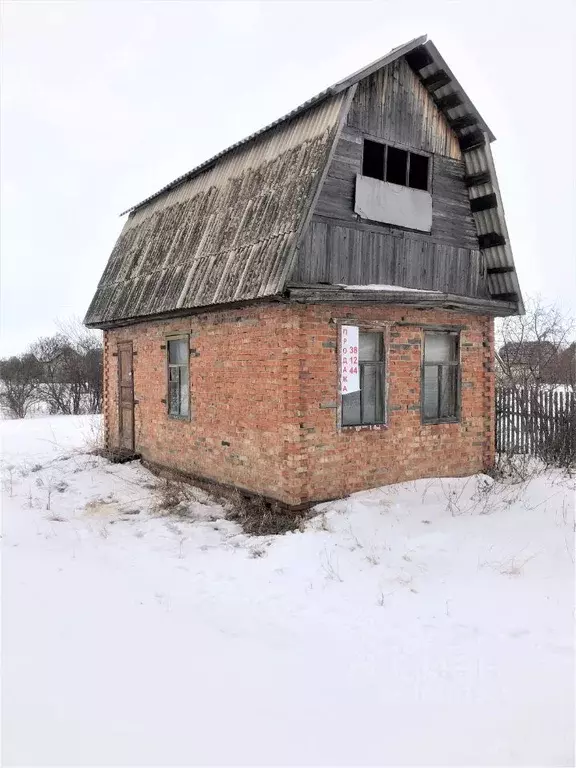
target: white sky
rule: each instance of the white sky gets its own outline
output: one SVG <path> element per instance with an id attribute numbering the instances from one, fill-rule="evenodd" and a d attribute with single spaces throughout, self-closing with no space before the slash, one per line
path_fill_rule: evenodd
<path id="1" fill-rule="evenodd" d="M 418 2 L 232 2 L 53 2 L 3 2 L 1 177 L 2 355 L 20 352 L 38 335 L 55 332 L 54 320 L 76 315 L 83 317 L 122 224 L 117 214 L 217 152 L 292 109 L 306 99 L 398 45 L 426 32 L 431 38 L 497 137 L 493 149 L 523 295 L 537 293 L 576 315 L 574 112 L 576 1 L 562 0 L 535 3 L 525 0 Z"/>

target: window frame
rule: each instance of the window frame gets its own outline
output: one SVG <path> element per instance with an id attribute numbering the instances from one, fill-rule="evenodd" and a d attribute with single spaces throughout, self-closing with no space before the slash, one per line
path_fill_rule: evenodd
<path id="1" fill-rule="evenodd" d="M 344 394 L 342 388 L 340 362 L 338 366 L 339 404 L 339 418 L 338 420 L 340 429 L 352 429 L 354 430 L 387 427 L 388 409 L 388 344 L 387 329 L 382 327 L 374 328 L 363 326 L 357 326 L 359 334 L 379 334 L 381 338 L 382 349 L 381 360 L 375 361 L 368 361 L 358 362 L 360 382 L 360 413 L 362 417 L 362 395 L 363 367 L 366 365 L 378 366 L 381 371 L 382 398 L 383 420 L 376 422 L 361 422 L 352 424 L 344 423 Z M 338 358 L 340 361 L 340 354 L 341 334 L 339 331 L 338 338 Z"/>
<path id="2" fill-rule="evenodd" d="M 191 386 L 190 363 L 190 334 L 173 334 L 165 337 L 166 359 L 166 411 L 168 418 L 180 421 L 191 421 Z M 184 415 L 180 413 L 176 414 L 171 413 L 170 384 L 170 372 L 171 368 L 177 368 L 179 369 L 187 367 L 188 373 L 187 402 L 187 407 L 188 413 Z M 175 341 L 186 341 L 187 353 L 187 362 L 182 364 L 170 364 L 170 343 Z"/>
<path id="3" fill-rule="evenodd" d="M 421 423 L 425 425 L 455 423 L 461 423 L 461 346 L 460 331 L 443 328 L 426 327 L 422 333 L 420 408 L 421 412 Z M 438 413 L 440 413 L 441 385 L 440 386 L 441 372 L 444 367 L 456 369 L 455 399 L 455 415 L 448 417 L 439 417 L 429 418 L 425 416 L 424 401 L 424 393 L 425 371 L 426 367 L 438 367 Z M 454 360 L 444 363 L 432 362 L 426 363 L 426 334 L 435 335 L 448 335 L 455 338 L 455 351 Z"/>
<path id="4" fill-rule="evenodd" d="M 383 175 L 382 179 L 375 177 L 368 177 L 388 183 L 393 183 L 399 186 L 404 186 L 409 189 L 413 189 L 419 191 L 425 191 L 432 195 L 432 157 L 431 153 L 418 150 L 416 151 L 408 147 L 399 144 L 395 142 L 388 142 L 365 135 L 364 134 L 362 144 L 362 156 L 361 167 L 363 177 L 364 175 L 364 154 L 367 141 L 374 143 L 384 145 L 384 156 Z M 387 175 L 388 151 L 389 147 L 407 152 L 405 180 L 405 184 L 398 184 L 395 182 L 388 182 L 386 177 Z M 414 187 L 409 185 L 410 173 L 410 159 L 412 154 L 427 158 L 428 164 L 426 189 L 423 190 L 419 187 Z"/>

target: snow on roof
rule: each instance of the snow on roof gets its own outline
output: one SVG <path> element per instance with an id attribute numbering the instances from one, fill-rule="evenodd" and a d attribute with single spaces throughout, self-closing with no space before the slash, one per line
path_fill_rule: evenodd
<path id="1" fill-rule="evenodd" d="M 360 290 L 369 291 L 396 292 L 411 292 L 418 293 L 439 294 L 442 292 L 415 288 L 411 288 L 394 285 L 382 285 L 378 284 L 358 285 L 349 285 L 337 284 L 346 290 L 352 290 L 356 291 Z"/>

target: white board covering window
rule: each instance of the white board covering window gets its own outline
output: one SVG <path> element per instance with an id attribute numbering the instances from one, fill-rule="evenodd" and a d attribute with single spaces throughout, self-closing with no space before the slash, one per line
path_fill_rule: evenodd
<path id="1" fill-rule="evenodd" d="M 354 211 L 362 218 L 425 232 L 430 232 L 432 227 L 432 198 L 430 192 L 368 177 L 357 175 L 356 180 L 356 190 Z"/>

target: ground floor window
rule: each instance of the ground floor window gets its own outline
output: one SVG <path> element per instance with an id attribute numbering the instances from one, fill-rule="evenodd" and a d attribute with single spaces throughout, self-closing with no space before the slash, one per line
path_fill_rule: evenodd
<path id="1" fill-rule="evenodd" d="M 358 344 L 357 353 L 352 359 L 352 364 L 356 364 L 359 377 L 359 390 L 342 394 L 342 426 L 351 426 L 381 424 L 385 423 L 385 376 L 384 343 L 382 332 L 366 332 L 360 331 L 358 335 Z"/>
<path id="2" fill-rule="evenodd" d="M 455 332 L 431 331 L 426 331 L 424 335 L 424 347 L 422 377 L 422 420 L 426 423 L 436 423 L 450 421 L 457 421 L 459 417 L 459 384 L 460 376 L 459 353 L 459 334 Z"/>
<path id="3" fill-rule="evenodd" d="M 168 340 L 167 345 L 168 369 L 168 413 L 171 417 L 180 418 L 189 418 L 189 340 L 187 336 Z"/>

